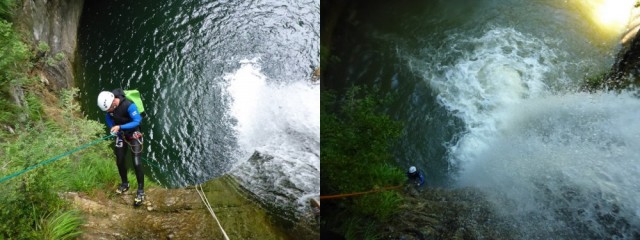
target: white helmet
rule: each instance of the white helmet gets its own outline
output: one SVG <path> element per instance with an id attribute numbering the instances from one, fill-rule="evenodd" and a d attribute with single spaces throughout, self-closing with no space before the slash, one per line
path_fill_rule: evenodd
<path id="1" fill-rule="evenodd" d="M 97 104 L 99 108 L 103 111 L 107 111 L 111 106 L 115 97 L 114 94 L 108 91 L 102 91 L 99 95 L 97 99 Z"/>
<path id="2" fill-rule="evenodd" d="M 415 173 L 416 171 L 416 167 L 415 166 L 411 166 L 409 169 L 409 173 Z"/>

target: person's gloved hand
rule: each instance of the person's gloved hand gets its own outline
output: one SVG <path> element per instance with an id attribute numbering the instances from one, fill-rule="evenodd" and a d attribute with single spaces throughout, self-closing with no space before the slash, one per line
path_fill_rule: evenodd
<path id="1" fill-rule="evenodd" d="M 119 132 L 120 131 L 120 127 L 119 125 L 115 125 L 117 126 L 113 126 L 110 130 L 110 132 L 112 135 L 116 135 L 118 131 Z"/>

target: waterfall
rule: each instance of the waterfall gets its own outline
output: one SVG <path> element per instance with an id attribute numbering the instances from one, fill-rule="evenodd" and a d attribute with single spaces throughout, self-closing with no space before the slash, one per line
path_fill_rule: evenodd
<path id="1" fill-rule="evenodd" d="M 449 51 L 438 55 L 451 57 L 451 52 L 463 49 L 450 64 L 440 65 L 432 58 L 426 62 L 412 59 L 412 67 L 418 69 L 425 80 L 437 93 L 438 102 L 463 121 L 466 129 L 457 142 L 450 147 L 449 161 L 459 169 L 456 178 L 458 186 L 467 186 L 479 188 L 486 193 L 499 215 L 513 222 L 523 238 L 547 238 L 570 237 L 603 238 L 613 236 L 625 239 L 640 237 L 640 194 L 637 190 L 640 182 L 640 149 L 636 146 L 640 139 L 640 111 L 640 102 L 632 93 L 624 92 L 619 94 L 604 92 L 591 94 L 572 90 L 570 78 L 562 73 L 569 64 L 559 62 L 559 56 L 567 55 L 563 51 L 549 46 L 544 42 L 509 28 L 494 28 L 482 36 L 463 38 L 453 35 Z"/>
<path id="2" fill-rule="evenodd" d="M 228 84 L 228 94 L 232 101 L 230 110 L 231 114 L 236 120 L 235 129 L 240 147 L 243 153 L 238 158 L 237 166 L 231 173 L 245 183 L 244 186 L 261 198 L 268 202 L 286 206 L 295 201 L 297 209 L 301 212 L 305 211 L 309 198 L 319 196 L 320 188 L 319 176 L 320 172 L 320 86 L 304 80 L 287 83 L 270 83 L 261 71 L 259 59 L 240 61 L 241 67 L 234 72 L 228 74 L 224 77 Z M 259 165 L 249 165 L 246 161 L 255 151 L 271 156 L 270 161 Z"/>

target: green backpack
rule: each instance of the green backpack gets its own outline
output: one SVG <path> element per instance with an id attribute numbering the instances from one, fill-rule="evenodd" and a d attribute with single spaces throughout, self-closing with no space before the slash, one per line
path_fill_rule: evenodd
<path id="1" fill-rule="evenodd" d="M 144 107 L 143 103 L 141 99 L 141 96 L 139 91 L 135 89 L 131 90 L 125 90 L 123 91 L 126 99 L 130 100 L 131 102 L 135 103 L 139 113 L 142 114 L 144 111 Z"/>

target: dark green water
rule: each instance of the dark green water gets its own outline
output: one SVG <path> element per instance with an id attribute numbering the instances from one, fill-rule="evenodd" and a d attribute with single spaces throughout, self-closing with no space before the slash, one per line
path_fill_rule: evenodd
<path id="1" fill-rule="evenodd" d="M 323 31 L 323 46 L 330 49 L 331 55 L 323 69 L 323 84 L 329 88 L 340 89 L 353 84 L 375 85 L 390 93 L 394 93 L 399 97 L 387 111 L 397 119 L 405 123 L 405 131 L 395 153 L 397 164 L 405 169 L 414 164 L 426 171 L 427 185 L 452 188 L 471 187 L 484 192 L 500 217 L 513 226 L 519 239 L 638 239 L 640 226 L 638 194 L 630 189 L 637 189 L 640 150 L 633 143 L 639 141 L 640 128 L 634 119 L 640 118 L 638 100 L 629 92 L 618 93 L 600 92 L 590 94 L 580 91 L 584 79 L 608 71 L 619 48 L 619 39 L 624 29 L 604 26 L 592 13 L 607 1 L 527 1 L 521 0 L 499 1 L 402 1 L 391 3 L 384 1 L 357 3 L 323 2 L 322 26 L 330 29 L 331 39 L 326 39 Z M 623 9 L 613 15 L 625 15 Z"/>
<path id="2" fill-rule="evenodd" d="M 83 112 L 91 118 L 104 122 L 103 115 L 95 105 L 95 99 L 100 90 L 111 90 L 115 88 L 140 89 L 147 114 L 142 125 L 146 138 L 143 157 L 154 164 L 145 165 L 146 172 L 165 186 L 181 186 L 205 181 L 229 172 L 246 160 L 256 150 L 270 150 L 272 154 L 294 162 L 301 155 L 314 155 L 313 149 L 319 149 L 319 116 L 300 107 L 286 105 L 289 99 L 304 104 L 318 104 L 317 86 L 306 84 L 313 70 L 319 67 L 319 1 L 144 1 L 86 1 L 79 31 L 78 65 L 76 69 Z M 319 192 L 319 180 L 299 179 L 309 192 Z M 319 157 L 304 159 L 305 164 L 319 165 Z M 290 177 L 296 169 L 283 169 L 284 177 Z M 319 166 L 307 174 L 319 177 Z M 249 179 L 256 173 L 237 173 L 242 177 Z M 294 141 L 293 138 L 304 138 L 310 141 Z M 302 115 L 303 117 L 276 117 Z M 279 92 L 278 96 L 268 95 Z"/>

